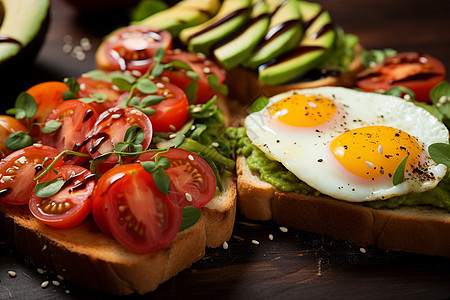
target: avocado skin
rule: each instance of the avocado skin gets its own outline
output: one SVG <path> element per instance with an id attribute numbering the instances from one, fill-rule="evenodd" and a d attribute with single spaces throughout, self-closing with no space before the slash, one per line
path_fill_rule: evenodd
<path id="1" fill-rule="evenodd" d="M 2 99 L 0 107 L 3 112 L 8 108 L 13 107 L 17 96 L 19 93 L 27 88 L 27 82 L 23 80 L 24 74 L 30 71 L 33 65 L 33 63 L 43 45 L 51 21 L 50 6 L 47 15 L 35 37 L 14 56 L 0 62 L 0 72 L 2 79 L 2 86 L 7 87 L 6 96 Z"/>

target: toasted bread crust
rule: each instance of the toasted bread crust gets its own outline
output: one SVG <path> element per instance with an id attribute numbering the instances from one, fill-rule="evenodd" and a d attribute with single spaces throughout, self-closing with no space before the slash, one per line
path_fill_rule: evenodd
<path id="1" fill-rule="evenodd" d="M 443 210 L 425 207 L 405 207 L 394 209 L 375 209 L 322 196 L 310 196 L 293 193 L 284 193 L 274 189 L 273 197 L 264 199 L 264 210 L 267 210 L 269 204 L 272 218 L 275 222 L 286 226 L 317 233 L 348 241 L 361 246 L 373 245 L 382 249 L 403 251 L 424 254 L 450 257 L 450 240 L 446 237 L 450 231 L 450 214 Z M 257 213 L 261 206 L 258 200 L 263 183 L 268 184 L 263 182 L 250 171 L 244 157 L 239 156 L 237 162 L 239 208 L 240 212 L 250 219 L 265 220 L 269 213 Z M 254 178 L 248 178 L 250 173 Z M 241 190 L 245 191 L 242 195 Z"/>
<path id="2" fill-rule="evenodd" d="M 329 76 L 318 80 L 310 81 L 304 81 L 296 83 L 275 85 L 270 85 L 264 84 L 259 81 L 256 73 L 250 70 L 243 68 L 236 68 L 228 71 L 227 78 L 227 84 L 229 88 L 231 98 L 237 99 L 243 104 L 247 104 L 251 103 L 259 97 L 270 97 L 277 94 L 291 90 L 298 89 L 312 88 L 324 86 L 330 86 L 353 87 L 355 82 L 357 73 L 364 69 L 361 56 L 363 48 L 359 43 L 355 47 L 355 57 L 349 67 L 349 72 L 341 73 L 338 77 Z"/>

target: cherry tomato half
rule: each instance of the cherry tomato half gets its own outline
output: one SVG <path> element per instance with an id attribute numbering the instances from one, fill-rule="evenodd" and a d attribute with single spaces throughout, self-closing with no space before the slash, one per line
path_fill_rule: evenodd
<path id="1" fill-rule="evenodd" d="M 93 102 L 89 103 L 96 111 L 99 114 L 108 109 L 113 107 L 118 106 L 118 100 L 120 96 L 123 92 L 119 90 L 114 88 L 112 83 L 108 81 L 94 79 L 87 77 L 78 77 L 77 81 L 80 87 L 78 94 L 78 98 L 90 98 L 98 94 L 102 94 L 106 96 L 106 99 L 101 103 Z"/>
<path id="2" fill-rule="evenodd" d="M 214 196 L 216 192 L 216 180 L 214 172 L 206 161 L 195 153 L 181 149 L 171 148 L 168 152 L 158 155 L 166 157 L 170 160 L 170 168 L 165 171 L 169 177 L 171 182 L 171 189 L 168 197 L 177 205 L 181 207 L 192 206 L 200 208 L 207 204 Z M 137 161 L 147 161 L 154 160 L 154 153 L 148 152 L 139 156 Z"/>
<path id="3" fill-rule="evenodd" d="M 114 151 L 117 144 L 124 141 L 125 134 L 128 128 L 134 125 L 139 126 L 143 131 L 145 136 L 143 140 L 140 144 L 145 151 L 150 145 L 153 131 L 151 122 L 148 116 L 134 108 L 123 108 L 115 107 L 103 112 L 98 118 L 93 128 L 88 134 L 85 140 L 86 144 L 86 148 L 91 156 L 95 158 L 101 155 Z M 114 154 L 108 157 L 105 161 L 101 162 L 98 166 L 97 172 L 102 173 L 111 168 L 118 163 L 118 156 Z M 129 156 L 123 158 L 123 162 L 127 163 L 135 160 Z"/>
<path id="4" fill-rule="evenodd" d="M 28 204 L 29 201 L 34 191 L 36 183 L 33 179 L 42 171 L 43 167 L 47 167 L 51 162 L 59 153 L 59 151 L 52 147 L 43 145 L 38 147 L 34 145 L 15 151 L 2 160 L 0 162 L 0 201 L 11 204 L 20 205 Z M 59 160 L 55 163 L 55 167 L 61 166 L 63 162 Z"/>
<path id="5" fill-rule="evenodd" d="M 182 215 L 182 209 L 174 205 L 170 199 L 158 191 L 153 181 L 151 174 L 145 171 L 141 164 L 134 163 L 115 167 L 104 174 L 98 182 L 93 198 L 93 211 L 94 219 L 101 229 L 106 227 L 118 241 L 130 250 L 141 253 L 148 252 L 161 248 L 169 244 L 176 235 L 180 227 Z"/>
<path id="6" fill-rule="evenodd" d="M 111 34 L 97 51 L 96 58 L 97 64 L 100 69 L 107 70 L 134 70 L 145 73 L 152 62 L 152 58 L 158 48 L 162 47 L 167 50 L 171 48 L 172 42 L 172 38 L 169 32 L 163 30 L 157 29 L 142 25 L 133 25 L 118 30 Z"/>
<path id="7" fill-rule="evenodd" d="M 218 65 L 201 54 L 194 54 L 179 50 L 169 50 L 163 59 L 164 64 L 175 61 L 182 61 L 189 65 L 193 71 L 201 76 L 197 82 L 198 86 L 198 90 L 195 104 L 204 103 L 211 99 L 214 95 L 218 95 L 219 93 L 212 89 L 208 81 L 208 75 L 214 75 L 218 77 L 219 85 L 223 85 L 225 78 L 225 71 L 218 66 Z M 162 75 L 169 78 L 170 82 L 185 90 L 187 85 L 194 79 L 187 76 L 186 69 L 178 68 L 180 69 L 168 70 L 164 71 Z"/>
<path id="8" fill-rule="evenodd" d="M 61 189 L 55 194 L 46 198 L 41 198 L 33 194 L 29 203 L 30 210 L 35 217 L 43 223 L 56 228 L 71 228 L 80 224 L 87 216 L 91 211 L 91 197 L 93 193 L 95 185 L 95 175 L 91 173 L 86 169 L 82 167 L 73 165 L 65 165 L 54 169 L 57 173 L 53 172 L 49 172 L 39 179 L 38 183 L 51 181 L 57 178 L 62 178 L 64 183 Z"/>
<path id="9" fill-rule="evenodd" d="M 29 121 L 30 124 L 34 122 L 36 123 L 40 123 L 44 122 L 47 117 L 51 112 L 54 108 L 63 102 L 63 93 L 69 90 L 68 86 L 65 83 L 56 81 L 50 81 L 46 82 L 40 83 L 29 88 L 26 92 L 33 96 L 37 104 L 38 108 L 34 118 Z M 33 136 L 39 136 L 39 130 L 37 126 L 31 130 L 30 135 Z"/>
<path id="10" fill-rule="evenodd" d="M 14 151 L 11 150 L 6 148 L 6 141 L 9 136 L 13 133 L 17 131 L 22 131 L 26 132 L 28 128 L 24 125 L 18 120 L 10 116 L 2 115 L 0 115 L 0 158 L 3 158 Z"/>
<path id="11" fill-rule="evenodd" d="M 71 150 L 88 154 L 83 143 L 88 133 L 93 127 L 97 119 L 98 115 L 90 105 L 78 100 L 70 100 L 64 102 L 55 108 L 45 121 L 47 122 L 53 120 L 60 122 L 61 126 L 56 131 L 49 133 L 40 133 L 39 138 L 43 144 L 54 147 L 59 151 L 67 150 Z M 89 160 L 89 157 L 85 157 L 72 155 L 65 155 L 63 158 L 64 163 L 69 164 L 81 164 Z"/>
<path id="12" fill-rule="evenodd" d="M 358 87 L 366 91 L 383 91 L 393 87 L 402 86 L 409 88 L 415 93 L 415 99 L 424 102 L 430 102 L 429 94 L 431 90 L 435 85 L 444 80 L 445 76 L 445 67 L 439 60 L 429 55 L 412 52 L 400 53 L 392 57 L 385 59 L 384 63 L 369 72 L 364 72 L 359 75 L 356 83 Z"/>
<path id="13" fill-rule="evenodd" d="M 147 107 L 157 111 L 149 117 L 152 123 L 153 129 L 156 132 L 174 132 L 181 128 L 185 123 L 188 117 L 189 111 L 189 105 L 185 92 L 173 84 L 160 81 L 155 81 L 158 88 L 158 91 L 154 95 L 166 97 L 163 101 L 156 105 Z M 135 95 L 140 97 L 141 102 L 147 95 L 140 93 L 136 93 Z M 126 92 L 121 98 L 120 103 L 130 93 Z"/>

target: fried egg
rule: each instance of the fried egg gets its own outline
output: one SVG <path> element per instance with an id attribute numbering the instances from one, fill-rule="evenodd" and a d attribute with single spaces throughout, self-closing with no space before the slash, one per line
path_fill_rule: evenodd
<path id="1" fill-rule="evenodd" d="M 399 195 L 422 192 L 432 188 L 446 175 L 447 167 L 432 160 L 427 152 L 428 146 L 434 143 L 449 143 L 449 133 L 446 127 L 436 118 L 425 110 L 398 97 L 375 94 L 335 87 L 324 87 L 314 89 L 296 90 L 273 96 L 263 110 L 249 115 L 245 120 L 245 125 L 249 139 L 270 158 L 280 162 L 300 179 L 320 192 L 337 199 L 356 202 L 385 199 Z M 403 182 L 394 186 L 393 177 L 399 165 L 407 156 Z"/>

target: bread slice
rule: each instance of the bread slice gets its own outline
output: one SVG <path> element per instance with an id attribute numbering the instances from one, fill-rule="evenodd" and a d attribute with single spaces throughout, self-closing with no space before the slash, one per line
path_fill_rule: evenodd
<path id="1" fill-rule="evenodd" d="M 35 265 L 56 272 L 72 283 L 113 295 L 125 295 L 135 293 L 142 294 L 155 290 L 161 284 L 193 264 L 204 256 L 206 246 L 214 247 L 219 246 L 231 237 L 235 217 L 236 195 L 235 177 L 230 176 L 222 193 L 215 196 L 207 206 L 202 209 L 202 217 L 195 225 L 177 234 L 174 240 L 165 248 L 145 254 L 135 253 L 127 249 L 114 239 L 103 234 L 90 216 L 79 226 L 69 229 L 57 229 L 44 225 L 32 216 L 27 206 L 16 206 L 0 204 L 0 234 L 5 237 L 8 243 Z"/>
<path id="2" fill-rule="evenodd" d="M 355 57 L 349 67 L 349 71 L 340 73 L 339 76 L 328 76 L 321 79 L 310 81 L 302 81 L 294 83 L 275 85 L 262 84 L 258 79 L 256 72 L 243 68 L 237 68 L 227 71 L 227 83 L 230 93 L 230 98 L 239 100 L 243 104 L 247 104 L 251 103 L 258 98 L 263 96 L 268 97 L 285 92 L 290 90 L 310 88 L 325 86 L 330 86 L 353 87 L 358 73 L 364 69 L 361 54 L 363 52 L 363 48 L 359 43 L 355 47 Z"/>
<path id="3" fill-rule="evenodd" d="M 298 229 L 317 233 L 348 241 L 360 246 L 374 245 L 382 249 L 404 251 L 432 255 L 450 257 L 450 240 L 448 236 L 450 229 L 450 213 L 443 210 L 425 207 L 404 207 L 393 209 L 376 209 L 333 199 L 325 196 L 310 196 L 293 193 L 284 193 L 277 190 L 268 183 L 260 180 L 257 174 L 250 170 L 244 156 L 238 156 L 237 161 L 238 209 L 245 217 L 256 220 L 267 220 L 271 218 L 278 224 Z"/>

